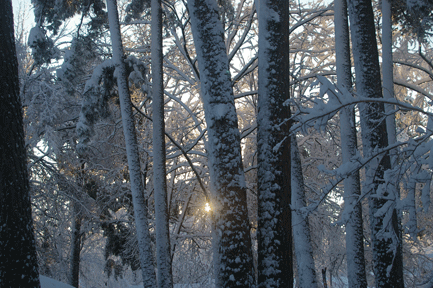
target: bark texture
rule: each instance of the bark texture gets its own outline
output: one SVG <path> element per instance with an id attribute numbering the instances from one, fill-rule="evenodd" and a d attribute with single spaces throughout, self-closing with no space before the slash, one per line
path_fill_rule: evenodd
<path id="1" fill-rule="evenodd" d="M 71 245 L 71 278 L 70 282 L 71 286 L 78 288 L 79 286 L 80 262 L 80 256 L 82 240 L 81 229 L 82 218 L 80 214 L 79 203 L 75 202 L 73 204 L 74 218 L 72 234 Z"/>
<path id="2" fill-rule="evenodd" d="M 257 123 L 258 174 L 258 287 L 293 287 L 291 210 L 290 206 L 291 202 L 290 141 L 289 131 L 290 127 L 290 108 L 285 102 L 290 98 L 289 59 L 289 2 L 285 0 L 261 0 L 258 7 L 259 23 L 259 86 Z"/>
<path id="3" fill-rule="evenodd" d="M 385 171 L 391 168 L 390 154 L 384 153 L 366 167 L 366 177 L 372 184 L 365 188 L 370 190 L 369 204 L 371 236 L 373 247 L 373 268 L 375 276 L 376 287 L 403 287 L 403 265 L 398 256 L 401 244 L 398 240 L 399 229 L 397 213 L 395 209 L 395 202 L 390 207 L 392 215 L 388 223 L 384 223 L 384 213 L 377 213 L 387 202 L 386 197 L 394 197 L 392 188 L 380 186 L 384 182 Z M 374 24 L 374 17 L 371 2 L 367 0 L 348 0 L 353 52 L 354 56 L 357 94 L 363 97 L 376 98 L 382 98 L 381 78 Z M 373 103 L 360 106 L 363 147 L 364 156 L 372 153 L 374 149 L 388 147 L 388 139 L 386 123 L 384 118 L 385 110 L 383 103 Z M 379 188 L 384 188 L 383 193 L 376 194 Z"/>
<path id="4" fill-rule="evenodd" d="M 0 45 L 0 168 L 0 287 L 21 287 L 25 288 L 40 287 L 36 252 L 32 221 L 29 180 L 24 139 L 23 118 L 21 107 L 19 91 L 18 66 L 14 37 L 14 30 L 12 4 L 10 0 L 1 0 L 0 5 L 0 10 L 2 14 L 0 18 L 0 37 L 2 41 Z"/>
<path id="5" fill-rule="evenodd" d="M 218 8 L 215 0 L 188 0 L 188 5 L 200 73 L 201 89 L 201 94 L 204 105 L 208 134 L 207 148 L 211 183 L 211 206 L 214 218 L 213 228 L 214 264 L 216 283 L 216 287 L 254 287 L 254 280 L 250 234 L 246 196 L 246 187 L 241 155 L 240 139 L 235 108 L 227 55 L 224 43 L 222 25 L 218 17 Z"/>

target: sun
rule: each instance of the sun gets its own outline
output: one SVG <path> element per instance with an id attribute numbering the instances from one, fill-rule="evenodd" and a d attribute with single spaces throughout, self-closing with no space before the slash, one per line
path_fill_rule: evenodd
<path id="1" fill-rule="evenodd" d="M 206 202 L 205 207 L 205 211 L 208 212 L 212 209 L 211 208 L 208 202 L 207 204 Z"/>

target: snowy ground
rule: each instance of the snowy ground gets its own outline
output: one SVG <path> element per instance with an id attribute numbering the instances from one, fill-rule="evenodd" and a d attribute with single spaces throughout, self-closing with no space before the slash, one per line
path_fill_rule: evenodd
<path id="1" fill-rule="evenodd" d="M 41 288 L 73 288 L 73 286 L 60 282 L 51 278 L 45 277 L 47 276 L 40 275 Z"/>
<path id="2" fill-rule="evenodd" d="M 48 277 L 41 275 L 40 276 L 41 288 L 73 288 L 73 286 L 66 284 Z M 201 287 L 197 284 L 176 284 L 175 283 L 174 288 L 198 288 Z M 142 285 L 132 285 L 127 288 L 141 288 L 144 286 Z"/>

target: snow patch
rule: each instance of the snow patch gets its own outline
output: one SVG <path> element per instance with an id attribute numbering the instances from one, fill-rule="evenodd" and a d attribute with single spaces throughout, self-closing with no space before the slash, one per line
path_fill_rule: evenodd
<path id="1" fill-rule="evenodd" d="M 40 275 L 40 280 L 41 288 L 73 288 L 73 286 L 69 285 L 59 281 L 53 279 L 42 275 Z"/>
<path id="2" fill-rule="evenodd" d="M 39 42 L 41 42 L 45 40 L 45 35 L 43 31 L 40 26 L 34 26 L 30 31 L 28 39 L 28 45 L 31 47 L 35 45 Z"/>
<path id="3" fill-rule="evenodd" d="M 229 110 L 226 104 L 222 103 L 220 104 L 213 105 L 214 111 L 214 116 L 216 120 L 218 120 L 222 119 L 228 114 L 228 110 Z"/>

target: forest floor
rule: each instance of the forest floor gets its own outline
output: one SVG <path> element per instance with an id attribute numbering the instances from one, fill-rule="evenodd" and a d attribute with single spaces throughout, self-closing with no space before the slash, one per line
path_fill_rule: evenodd
<path id="1" fill-rule="evenodd" d="M 66 284 L 48 277 L 41 275 L 40 276 L 41 288 L 73 288 L 73 286 Z"/>

